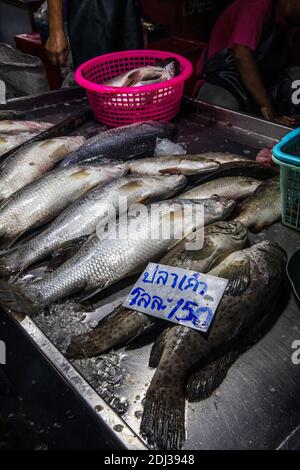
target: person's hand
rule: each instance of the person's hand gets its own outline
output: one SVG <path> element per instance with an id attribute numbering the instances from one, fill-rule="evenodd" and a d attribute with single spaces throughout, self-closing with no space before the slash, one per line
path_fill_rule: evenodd
<path id="1" fill-rule="evenodd" d="M 271 121 L 284 126 L 291 127 L 295 126 L 297 120 L 293 118 L 288 116 L 279 116 L 275 114 L 271 106 L 272 105 L 270 105 L 262 108 L 261 107 L 261 112 L 263 116 L 266 120 Z"/>
<path id="2" fill-rule="evenodd" d="M 56 31 L 50 33 L 48 40 L 45 47 L 49 55 L 51 62 L 55 65 L 59 64 L 61 65 L 65 65 L 68 57 L 69 49 L 69 43 L 64 31 Z"/>
<path id="3" fill-rule="evenodd" d="M 288 127 L 292 127 L 295 126 L 296 122 L 296 119 L 288 116 L 275 116 L 274 121 L 275 122 L 278 124 Z"/>

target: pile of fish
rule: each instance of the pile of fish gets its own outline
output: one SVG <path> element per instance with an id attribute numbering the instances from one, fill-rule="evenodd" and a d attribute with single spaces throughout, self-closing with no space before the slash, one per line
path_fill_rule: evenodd
<path id="1" fill-rule="evenodd" d="M 202 400 L 210 396 L 225 378 L 229 368 L 263 330 L 277 301 L 286 266 L 286 255 L 280 247 L 265 240 L 249 247 L 248 230 L 259 232 L 281 219 L 279 178 L 274 171 L 237 155 L 214 153 L 153 157 L 157 139 L 174 139 L 177 126 L 168 123 L 148 122 L 106 131 L 86 141 L 81 137 L 62 137 L 34 143 L 23 151 L 12 154 L 0 166 L 0 278 L 0 301 L 6 308 L 30 314 L 37 314 L 57 301 L 71 297 L 77 302 L 88 299 L 92 303 L 93 296 L 130 276 L 140 274 L 149 262 L 158 262 L 228 279 L 228 286 L 208 335 L 181 326 L 177 326 L 122 307 L 100 322 L 94 330 L 72 338 L 66 354 L 71 359 L 81 359 L 99 356 L 125 344 L 157 326 L 159 331 L 149 361 L 149 366 L 157 369 L 147 392 L 140 431 L 151 445 L 163 449 L 180 449 L 185 439 L 185 400 Z M 188 221 L 182 208 L 188 205 L 203 207 L 204 221 Z M 204 244 L 201 249 L 188 251 L 186 242 L 197 236 L 197 230 L 204 230 Z M 23 276 L 24 272 L 41 262 L 49 268 L 41 277 Z M 153 219 L 151 212 L 154 203 L 163 202 L 160 218 Z M 142 203 L 146 210 L 128 215 L 128 208 Z M 161 235 L 164 221 L 171 227 L 169 238 Z M 128 231 L 120 236 L 115 235 L 121 232 L 123 219 L 128 218 Z M 126 208 L 122 211 L 119 204 L 122 198 L 126 198 Z M 18 129 L 18 123 L 10 123 L 13 128 Z M 117 215 L 117 225 L 112 224 Z"/>
<path id="2" fill-rule="evenodd" d="M 180 66 L 176 59 L 170 59 L 162 62 L 158 60 L 155 65 L 151 65 L 134 69 L 122 74 L 115 77 L 102 83 L 102 85 L 113 87 L 138 87 L 156 84 L 166 82 L 179 75 L 180 71 Z"/>

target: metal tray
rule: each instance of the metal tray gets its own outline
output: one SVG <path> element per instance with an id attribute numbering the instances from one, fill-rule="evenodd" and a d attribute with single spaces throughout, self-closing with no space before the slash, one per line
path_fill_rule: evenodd
<path id="1" fill-rule="evenodd" d="M 300 448 L 300 367 L 292 364 L 293 342 L 300 339 L 300 313 L 295 298 L 291 295 L 287 307 L 271 331 L 257 344 L 238 360 L 219 389 L 208 399 L 200 403 L 187 404 L 186 420 L 187 438 L 183 449 L 257 449 Z M 33 320 L 28 317 L 18 317 L 17 324 L 32 340 L 38 351 L 58 374 L 73 393 L 80 397 L 96 420 L 101 434 L 105 430 L 112 436 L 114 448 L 147 449 L 146 444 L 139 435 L 143 399 L 154 372 L 147 366 L 152 342 L 151 335 L 136 343 L 96 359 L 68 362 L 63 354 L 71 334 L 77 334 L 88 329 L 88 325 L 82 322 L 83 314 L 77 312 L 67 303 L 53 311 L 51 316 L 41 315 Z M 178 140 L 187 143 L 189 153 L 208 151 L 228 151 L 254 158 L 259 150 L 283 137 L 289 129 L 249 116 L 229 111 L 186 98 L 180 115 L 176 120 L 180 131 Z M 268 238 L 281 244 L 291 254 L 300 247 L 300 234 L 278 224 L 253 239 Z M 125 296 L 129 288 L 123 283 L 105 298 L 98 301 L 96 314 L 88 313 L 85 321 L 105 314 Z M 74 104 L 60 102 L 55 93 L 56 105 L 60 111 L 56 114 L 53 109 L 49 118 L 54 122 L 65 117 Z M 94 121 L 90 121 L 78 131 L 88 137 L 103 127 Z M 17 109 L 24 109 L 18 102 Z M 37 103 L 43 101 L 37 97 Z M 73 97 L 70 91 L 68 97 Z"/>

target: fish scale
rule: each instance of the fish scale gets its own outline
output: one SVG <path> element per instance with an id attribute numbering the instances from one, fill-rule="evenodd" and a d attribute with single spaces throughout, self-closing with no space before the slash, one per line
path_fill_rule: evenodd
<path id="1" fill-rule="evenodd" d="M 224 296 L 216 313 L 215 320 L 208 334 L 204 335 L 197 331 L 181 326 L 171 327 L 164 336 L 159 339 L 161 355 L 158 359 L 159 363 L 146 395 L 144 410 L 141 426 L 141 432 L 148 440 L 150 444 L 162 449 L 180 449 L 183 443 L 185 434 L 184 424 L 185 418 L 185 391 L 188 384 L 189 398 L 194 401 L 206 398 L 221 384 L 232 364 L 249 344 L 244 342 L 245 338 L 250 341 L 252 328 L 257 333 L 257 326 L 273 312 L 272 306 L 276 304 L 285 271 L 286 255 L 280 247 L 267 241 L 264 241 L 248 249 L 232 254 L 214 269 L 208 275 L 226 278 L 229 282 Z M 202 371 L 215 365 L 210 392 L 204 396 L 200 394 L 206 385 L 200 381 L 207 380 Z"/>
<path id="2" fill-rule="evenodd" d="M 182 217 L 187 213 L 177 209 L 187 204 L 196 204 L 203 205 L 205 217 L 204 221 L 205 225 L 227 217 L 231 214 L 235 207 L 235 202 L 220 198 L 215 198 L 204 201 L 194 202 L 173 200 L 164 203 L 161 209 L 162 217 L 155 217 L 153 222 L 149 207 L 146 213 L 131 219 L 128 235 L 124 238 L 113 237 L 109 230 L 101 240 L 96 236 L 92 236 L 72 258 L 54 272 L 49 274 L 42 280 L 28 285 L 22 294 L 37 308 L 44 305 L 48 305 L 55 301 L 68 296 L 80 290 L 100 290 L 122 279 L 140 271 L 152 260 L 159 258 L 174 245 L 175 240 L 182 237 Z M 162 220 L 168 222 L 174 232 L 174 237 L 153 239 L 151 235 L 154 228 L 157 228 L 155 233 L 160 234 Z M 193 224 L 190 228 L 190 233 L 196 228 Z M 174 210 L 174 201 L 177 206 Z"/>
<path id="3" fill-rule="evenodd" d="M 46 222 L 51 220 L 70 204 L 106 179 L 107 175 L 104 167 L 77 166 L 75 165 L 67 168 L 62 168 L 55 170 L 12 195 L 1 207 L 0 218 L 0 236 L 3 242 L 12 241 L 26 231 L 31 228 L 40 226 Z"/>
<path id="4" fill-rule="evenodd" d="M 58 137 L 60 138 L 50 139 L 32 144 L 26 148 L 12 154 L 9 158 L 4 161 L 0 167 L 0 199 L 6 199 L 14 193 L 52 169 L 58 161 L 62 160 L 67 154 L 75 150 L 85 142 L 85 137 Z"/>
<path id="5" fill-rule="evenodd" d="M 44 258 L 55 250 L 59 250 L 67 242 L 87 236 L 106 225 L 109 218 L 105 214 L 118 214 L 120 198 L 126 198 L 128 208 L 131 204 L 168 198 L 173 196 L 182 190 L 187 181 L 185 176 L 177 176 L 144 178 L 123 177 L 96 188 L 75 202 L 58 216 L 43 232 L 26 243 L 4 253 L 0 257 L 0 270 L 1 274 L 20 272 L 30 265 Z M 111 168 L 103 166 L 103 183 L 122 175 L 125 167 L 112 166 Z M 105 180 L 104 171 L 107 176 Z"/>
<path id="6" fill-rule="evenodd" d="M 199 250 L 186 251 L 186 239 L 181 242 L 161 259 L 160 263 L 163 265 L 175 266 L 181 268 L 202 273 L 206 273 L 219 262 L 220 262 L 233 251 L 243 248 L 247 241 L 247 230 L 241 223 L 219 222 L 205 227 L 204 240 L 204 246 Z M 150 316 L 122 307 L 117 309 L 109 320 L 102 323 L 91 332 L 73 337 L 67 351 L 68 357 L 73 358 L 91 357 L 100 355 L 138 336 L 151 328 L 157 320 Z M 167 327 L 168 323 L 165 321 L 163 326 Z"/>

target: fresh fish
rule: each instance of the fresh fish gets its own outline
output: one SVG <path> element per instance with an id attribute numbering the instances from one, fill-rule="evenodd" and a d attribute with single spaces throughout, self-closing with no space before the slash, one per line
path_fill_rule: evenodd
<path id="1" fill-rule="evenodd" d="M 263 317 L 271 314 L 281 292 L 280 288 L 285 272 L 286 256 L 279 246 L 265 241 L 248 249 L 234 253 L 227 258 L 216 268 L 209 273 L 229 280 L 227 289 L 216 314 L 215 320 L 207 336 L 184 326 L 172 327 L 165 332 L 155 346 L 150 361 L 151 366 L 158 366 L 146 395 L 141 427 L 141 432 L 150 444 L 162 449 L 180 449 L 185 438 L 185 392 L 188 381 L 189 398 L 194 401 L 203 399 L 201 382 L 203 369 L 214 361 L 219 360 L 218 366 L 214 372 L 215 376 L 207 378 L 211 381 L 211 393 L 219 386 L 225 377 L 233 359 L 230 354 L 236 359 L 244 337 L 253 326 L 260 322 Z M 191 372 L 197 365 L 198 371 L 191 376 Z M 227 354 L 227 361 L 221 362 Z"/>
<path id="2" fill-rule="evenodd" d="M 206 199 L 211 197 L 214 195 L 218 195 L 218 196 L 236 200 L 246 197 L 254 193 L 254 192 L 262 182 L 258 180 L 252 178 L 244 177 L 226 177 L 224 178 L 220 178 L 203 184 L 185 193 L 181 197 L 184 199 Z"/>
<path id="3" fill-rule="evenodd" d="M 4 155 L 11 150 L 20 145 L 31 139 L 31 138 L 35 135 L 26 133 L 21 133 L 23 134 L 15 135 L 10 135 L 0 134 L 0 157 Z"/>
<path id="4" fill-rule="evenodd" d="M 145 79 L 141 80 L 133 85 L 135 87 L 145 86 L 160 83 L 162 83 L 170 80 L 177 76 L 179 72 L 178 70 L 178 66 L 175 61 L 172 61 L 164 67 L 161 74 L 158 78 L 149 80 Z"/>
<path id="5" fill-rule="evenodd" d="M 146 176 L 170 174 L 175 174 L 192 175 L 211 172 L 218 169 L 220 165 L 214 161 L 206 160 L 198 156 L 173 155 L 175 156 L 165 156 L 135 160 L 128 162 L 128 169 L 130 174 L 142 176 Z"/>
<path id="6" fill-rule="evenodd" d="M 199 178 L 200 179 L 194 182 L 199 185 L 215 180 L 219 178 L 232 177 L 242 177 L 253 178 L 259 180 L 265 180 L 269 179 L 278 175 L 278 171 L 272 168 L 268 168 L 255 161 L 245 159 L 240 161 L 234 161 L 227 163 L 223 163 L 219 169 L 214 172 L 208 174 Z"/>
<path id="7" fill-rule="evenodd" d="M 215 152 L 207 152 L 199 155 L 203 158 L 215 161 L 221 164 L 229 163 L 233 162 L 248 161 L 246 157 L 234 154 L 229 153 Z"/>
<path id="8" fill-rule="evenodd" d="M 171 266 L 175 266 L 180 268 L 203 273 L 207 273 L 223 260 L 226 257 L 233 252 L 239 250 L 244 247 L 247 241 L 248 232 L 244 225 L 238 222 L 234 222 L 220 221 L 206 227 L 204 233 L 204 245 L 202 249 L 198 250 L 186 250 L 186 242 L 192 242 L 196 234 L 192 234 L 184 239 L 165 255 L 160 264 Z"/>
<path id="9" fill-rule="evenodd" d="M 202 273 L 206 273 L 219 263 L 231 253 L 244 247 L 247 241 L 247 230 L 241 223 L 219 222 L 206 227 L 204 233 L 204 245 L 202 249 L 198 250 L 186 250 L 186 242 L 189 241 L 189 236 L 181 242 L 162 258 L 160 263 L 165 265 L 174 266 Z M 113 316 L 109 317 L 99 324 L 99 326 L 92 331 L 72 338 L 71 342 L 67 351 L 67 356 L 74 359 L 97 356 L 106 352 L 139 336 L 143 333 L 151 328 L 156 322 L 155 318 L 123 307 L 119 307 Z"/>
<path id="10" fill-rule="evenodd" d="M 11 244 L 21 235 L 31 228 L 40 226 L 50 221 L 66 208 L 70 204 L 96 186 L 107 181 L 113 176 L 119 177 L 125 169 L 117 167 L 99 167 L 79 166 L 75 165 L 67 168 L 60 168 L 53 171 L 20 190 L 7 199 L 1 207 L 0 214 L 0 237 L 3 245 Z"/>
<path id="11" fill-rule="evenodd" d="M 52 124 L 43 122 L 28 121 L 16 120 L 2 120 L 0 123 L 0 134 L 4 134 L 15 135 L 25 133 L 38 134 L 52 127 Z"/>
<path id="12" fill-rule="evenodd" d="M 117 87 L 128 87 L 135 86 L 138 82 L 157 79 L 160 78 L 163 72 L 163 67 L 149 66 L 145 66 L 147 67 L 142 67 L 134 69 L 128 72 L 124 73 L 102 83 L 102 85 L 106 86 Z"/>
<path id="13" fill-rule="evenodd" d="M 167 138 L 171 139 L 175 137 L 177 130 L 176 126 L 172 123 L 148 121 L 150 122 L 138 123 L 134 124 L 112 129 L 101 133 L 94 137 L 86 141 L 86 143 L 76 151 L 71 154 L 63 161 L 62 165 L 65 166 L 71 164 L 80 163 L 91 159 L 94 161 L 98 158 L 100 162 L 103 157 L 107 158 L 128 159 L 145 155 L 153 155 L 156 145 L 157 138 L 163 139 Z"/>
<path id="14" fill-rule="evenodd" d="M 106 234 L 100 238 L 96 235 L 92 236 L 73 257 L 55 271 L 47 275 L 43 280 L 34 282 L 25 286 L 8 284 L 6 302 L 12 302 L 15 309 L 27 309 L 31 312 L 77 292 L 84 290 L 89 297 L 124 278 L 128 277 L 143 270 L 149 261 L 159 259 L 183 236 L 181 228 L 185 227 L 185 235 L 194 231 L 196 221 L 190 219 L 190 211 L 182 211 L 183 206 L 190 204 L 196 204 L 203 205 L 205 216 L 204 224 L 208 224 L 229 216 L 234 209 L 236 203 L 222 198 L 215 198 L 205 201 L 166 201 L 159 206 L 159 211 L 153 215 L 153 208 L 158 209 L 157 205 L 149 207 L 135 217 L 131 214 L 126 220 L 128 224 L 128 233 L 119 233 L 119 226 L 111 228 Z M 165 226 L 170 228 L 169 237 L 162 231 Z M 199 224 L 204 222 L 198 220 Z"/>
<path id="15" fill-rule="evenodd" d="M 34 144 L 13 154 L 4 161 L 0 167 L 0 200 L 6 199 L 14 193 L 28 184 L 34 181 L 52 169 L 58 161 L 62 160 L 67 154 L 75 150 L 85 142 L 85 137 L 60 137 L 58 138 L 48 139 Z"/>
<path id="16" fill-rule="evenodd" d="M 175 77 L 178 73 L 178 66 L 175 60 L 173 60 L 165 65 L 159 66 L 151 65 L 134 69 L 128 72 L 124 73 L 102 83 L 102 85 L 114 87 L 132 87 L 143 86 L 156 83 L 167 81 Z"/>
<path id="17" fill-rule="evenodd" d="M 109 220 L 108 213 L 113 218 L 119 212 L 119 204 L 123 204 L 123 199 L 126 198 L 127 207 L 137 203 L 144 203 L 170 198 L 183 189 L 186 183 L 186 177 L 174 175 L 175 176 L 145 178 L 123 177 L 95 189 L 76 201 L 66 209 L 41 233 L 26 243 L 4 253 L 0 257 L 0 274 L 11 274 L 23 271 L 24 269 L 63 247 L 69 248 L 70 241 L 76 246 L 80 237 L 85 237 L 94 233 L 99 226 L 105 226 Z M 111 172 L 107 171 L 107 180 L 117 176 L 122 171 L 112 167 Z"/>
<path id="18" fill-rule="evenodd" d="M 239 221 L 256 233 L 265 229 L 274 223 L 280 220 L 281 214 L 281 205 L 280 182 L 279 177 L 276 177 L 265 182 L 258 187 L 254 194 L 245 200 L 242 204 L 238 215 L 235 220 Z"/>

